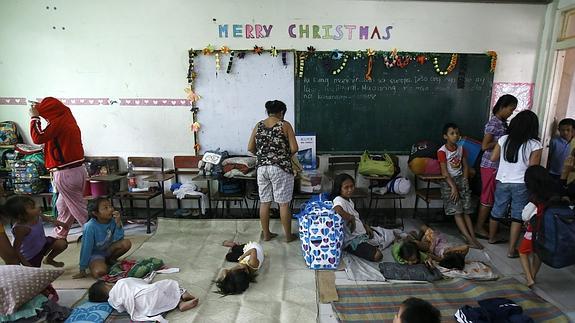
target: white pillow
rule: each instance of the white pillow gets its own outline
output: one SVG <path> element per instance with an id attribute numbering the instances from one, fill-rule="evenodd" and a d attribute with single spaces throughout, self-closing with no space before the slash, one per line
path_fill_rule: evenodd
<path id="1" fill-rule="evenodd" d="M 19 307 L 36 296 L 52 283 L 56 279 L 65 272 L 63 269 L 49 269 L 29 267 L 14 265 L 0 265 L 0 314 L 9 315 L 17 311 Z"/>

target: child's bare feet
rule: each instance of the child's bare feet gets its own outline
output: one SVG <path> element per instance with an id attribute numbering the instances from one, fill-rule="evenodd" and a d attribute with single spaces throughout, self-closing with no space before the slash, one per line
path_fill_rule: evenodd
<path id="1" fill-rule="evenodd" d="M 299 236 L 295 234 L 292 234 L 288 237 L 286 237 L 286 242 L 288 243 L 299 239 Z"/>
<path id="2" fill-rule="evenodd" d="M 536 282 L 532 279 L 527 279 L 526 282 L 527 287 L 532 288 L 534 287 L 535 283 Z"/>
<path id="3" fill-rule="evenodd" d="M 56 260 L 52 259 L 47 258 L 44 260 L 44 264 L 47 264 L 56 267 L 63 267 L 65 265 L 64 262 L 54 261 Z"/>
<path id="4" fill-rule="evenodd" d="M 270 232 L 269 235 L 267 235 L 263 232 L 262 231 L 261 236 L 262 240 L 266 241 L 270 241 L 272 239 L 278 236 L 278 234 Z"/>
<path id="5" fill-rule="evenodd" d="M 232 240 L 226 240 L 221 244 L 226 247 L 230 247 L 230 248 L 235 246 L 238 244 Z"/>
<path id="6" fill-rule="evenodd" d="M 181 301 L 178 305 L 179 310 L 183 312 L 193 308 L 197 306 L 199 302 L 199 299 L 197 298 L 193 298 L 193 299 L 185 301 Z"/>

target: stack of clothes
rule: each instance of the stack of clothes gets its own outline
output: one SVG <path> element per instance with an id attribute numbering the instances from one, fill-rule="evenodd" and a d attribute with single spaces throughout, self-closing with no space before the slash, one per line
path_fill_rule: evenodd
<path id="1" fill-rule="evenodd" d="M 255 177 L 256 157 L 242 156 L 244 157 L 233 157 L 225 159 L 222 163 L 224 176 L 230 178 L 240 176 Z"/>

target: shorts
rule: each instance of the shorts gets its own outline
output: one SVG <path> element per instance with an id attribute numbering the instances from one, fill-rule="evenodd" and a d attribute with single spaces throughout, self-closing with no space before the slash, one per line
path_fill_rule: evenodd
<path id="1" fill-rule="evenodd" d="M 452 177 L 459 191 L 459 198 L 455 203 L 450 199 L 451 189 L 447 181 L 443 181 L 440 183 L 441 189 L 441 194 L 444 202 L 445 214 L 449 216 L 453 216 L 459 214 L 472 214 L 474 210 L 471 200 L 471 192 L 468 184 L 468 180 L 461 176 Z"/>
<path id="2" fill-rule="evenodd" d="M 111 255 L 109 251 L 107 249 L 103 251 L 102 250 L 94 251 L 91 256 L 89 261 L 90 265 L 93 261 L 98 260 L 104 260 L 104 261 Z"/>
<path id="3" fill-rule="evenodd" d="M 519 253 L 522 254 L 531 254 L 533 251 L 533 241 L 530 239 L 528 239 L 525 237 L 524 236 L 520 243 L 518 250 Z"/>
<path id="4" fill-rule="evenodd" d="M 529 195 L 525 183 L 502 183 L 497 181 L 495 193 L 494 205 L 491 211 L 491 218 L 495 220 L 500 220 L 506 216 L 509 205 L 511 205 L 511 220 L 515 222 L 523 223 L 522 218 L 522 213 L 523 209 L 528 202 Z"/>
<path id="5" fill-rule="evenodd" d="M 43 259 L 49 252 L 52 246 L 56 240 L 56 238 L 52 237 L 46 237 L 46 242 L 42 249 L 33 257 L 30 259 L 28 259 L 28 261 L 32 266 L 33 267 L 41 267 L 41 264 Z"/>
<path id="6" fill-rule="evenodd" d="M 261 203 L 268 203 L 274 201 L 277 203 L 288 203 L 292 200 L 294 183 L 294 175 L 283 170 L 276 166 L 267 165 L 265 166 L 261 166 L 257 168 L 257 177 L 258 191 Z"/>
<path id="7" fill-rule="evenodd" d="M 370 261 L 375 261 L 375 256 L 378 249 L 377 247 L 370 244 L 366 242 L 361 242 L 363 243 L 358 244 L 355 250 L 350 246 L 345 247 L 345 251 L 346 251 L 354 255 L 367 260 Z"/>
<path id="8" fill-rule="evenodd" d="M 481 191 L 480 202 L 482 206 L 492 207 L 494 202 L 494 196 L 496 185 L 496 179 L 497 169 L 491 168 L 481 167 L 480 170 L 482 187 Z"/>

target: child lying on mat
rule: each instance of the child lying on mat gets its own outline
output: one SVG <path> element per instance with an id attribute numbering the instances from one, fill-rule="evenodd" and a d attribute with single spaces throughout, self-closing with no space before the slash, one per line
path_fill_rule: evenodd
<path id="1" fill-rule="evenodd" d="M 418 298 L 412 297 L 403 301 L 400 307 L 398 312 L 393 319 L 393 323 L 437 323 L 441 322 L 441 316 L 440 311 L 427 301 Z"/>
<path id="2" fill-rule="evenodd" d="M 219 293 L 224 295 L 239 294 L 243 293 L 249 286 L 249 282 L 255 282 L 255 278 L 259 269 L 263 263 L 264 259 L 263 247 L 259 243 L 253 242 L 249 242 L 246 244 L 240 244 L 227 240 L 222 244 L 230 249 L 226 256 L 226 260 L 232 262 L 239 262 L 239 264 L 229 269 L 224 269 L 216 280 L 216 285 L 219 289 Z"/>
<path id="3" fill-rule="evenodd" d="M 409 235 L 402 241 L 396 242 L 392 248 L 392 254 L 394 258 L 398 263 L 407 264 L 427 263 L 429 259 L 441 262 L 442 260 L 446 260 L 448 267 L 441 265 L 447 268 L 462 268 L 461 263 L 464 265 L 464 259 L 469 250 L 469 246 L 465 245 L 456 245 L 447 241 L 446 236 L 440 232 L 432 229 L 425 225 L 420 226 L 420 232 Z M 449 264 L 454 261 L 458 264 L 457 265 Z"/>
<path id="4" fill-rule="evenodd" d="M 161 280 L 155 283 L 150 284 L 143 279 L 137 278 L 125 278 L 119 280 L 114 284 L 105 283 L 104 281 L 99 281 L 95 283 L 89 288 L 88 293 L 89 301 L 94 302 L 107 302 L 115 309 L 119 312 L 127 312 L 133 321 L 157 321 L 161 323 L 168 321 L 163 318 L 162 313 L 169 311 L 177 307 L 181 311 L 185 311 L 195 307 L 199 304 L 199 299 L 180 287 L 177 281 L 169 279 Z"/>

